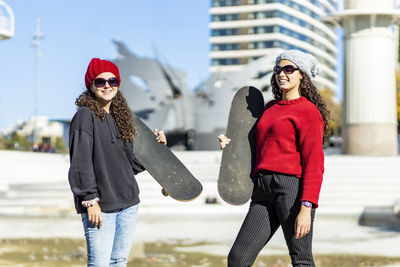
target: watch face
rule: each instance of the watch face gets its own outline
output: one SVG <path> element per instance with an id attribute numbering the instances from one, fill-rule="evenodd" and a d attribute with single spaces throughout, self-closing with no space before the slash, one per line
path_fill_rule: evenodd
<path id="1" fill-rule="evenodd" d="M 301 203 L 303 204 L 302 205 L 306 206 L 307 207 L 312 207 L 312 203 L 308 202 L 309 201 L 305 201 Z"/>

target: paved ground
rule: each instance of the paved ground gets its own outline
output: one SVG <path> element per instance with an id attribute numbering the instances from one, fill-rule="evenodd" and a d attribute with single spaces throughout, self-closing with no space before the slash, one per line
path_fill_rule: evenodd
<path id="1" fill-rule="evenodd" d="M 191 247 L 190 250 L 222 255 L 226 255 L 230 248 L 240 227 L 245 214 L 244 209 L 228 210 L 224 207 L 211 207 L 207 210 L 187 209 L 183 211 L 171 210 L 156 211 L 142 210 L 139 219 L 136 232 L 135 242 L 139 243 L 160 241 L 167 242 L 174 242 L 181 241 L 189 243 L 206 242 L 206 245 Z M 400 232 L 381 229 L 371 227 L 359 226 L 356 218 L 344 217 L 340 218 L 336 217 L 316 216 L 313 249 L 315 254 L 360 254 L 394 256 L 400 256 Z M 0 217 L 0 238 L 50 238 L 54 237 L 83 238 L 80 216 L 75 216 L 46 218 Z M 262 254 L 276 254 L 287 253 L 282 233 L 279 229 L 276 234 L 264 249 Z"/>

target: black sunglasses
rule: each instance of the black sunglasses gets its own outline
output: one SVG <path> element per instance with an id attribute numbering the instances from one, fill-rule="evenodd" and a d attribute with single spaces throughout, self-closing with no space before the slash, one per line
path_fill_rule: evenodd
<path id="1" fill-rule="evenodd" d="M 114 87 L 120 86 L 119 85 L 119 79 L 116 77 L 112 77 L 107 80 L 103 78 L 98 78 L 94 79 L 94 86 L 97 87 L 104 87 L 108 81 L 109 86 Z"/>
<path id="2" fill-rule="evenodd" d="M 275 75 L 279 75 L 281 72 L 282 71 L 286 74 L 291 74 L 295 72 L 297 70 L 299 70 L 299 68 L 294 67 L 296 66 L 290 65 L 286 65 L 282 67 L 278 66 L 274 66 L 273 71 Z"/>

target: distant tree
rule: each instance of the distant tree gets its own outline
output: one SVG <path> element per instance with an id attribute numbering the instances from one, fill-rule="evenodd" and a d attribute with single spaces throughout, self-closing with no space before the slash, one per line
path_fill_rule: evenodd
<path id="1" fill-rule="evenodd" d="M 1 140 L 1 147 L 5 149 L 14 150 L 28 151 L 32 151 L 32 147 L 33 143 L 31 141 L 24 137 L 15 133 L 9 138 L 6 138 L 2 137 Z"/>
<path id="2" fill-rule="evenodd" d="M 396 82 L 397 98 L 397 121 L 399 125 L 400 123 L 400 67 L 399 65 L 396 69 Z"/>
<path id="3" fill-rule="evenodd" d="M 399 128 L 400 131 L 400 65 L 398 65 L 398 67 L 396 69 L 396 90 L 397 96 L 397 117 Z"/>
<path id="4" fill-rule="evenodd" d="M 330 112 L 331 117 L 331 121 L 329 122 L 329 126 L 331 133 L 331 135 L 340 136 L 341 132 L 342 124 L 342 104 L 335 96 L 333 91 L 327 88 L 324 89 L 320 91 L 321 95 L 324 99 L 326 101 L 327 107 Z"/>
<path id="5" fill-rule="evenodd" d="M 400 86 L 398 86 L 397 89 L 397 117 L 398 123 L 400 126 Z"/>
<path id="6" fill-rule="evenodd" d="M 0 149 L 6 149 L 6 144 L 5 146 L 6 142 L 6 138 L 4 137 L 0 137 Z"/>
<path id="7" fill-rule="evenodd" d="M 64 142 L 63 138 L 59 137 L 57 137 L 56 140 L 55 144 L 56 152 L 59 153 L 67 153 L 68 151 L 68 149 Z"/>

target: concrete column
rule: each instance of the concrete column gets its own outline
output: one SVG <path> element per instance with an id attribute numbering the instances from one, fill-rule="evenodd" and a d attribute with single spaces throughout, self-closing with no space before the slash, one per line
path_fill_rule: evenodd
<path id="1" fill-rule="evenodd" d="M 394 18 L 399 16 L 398 10 L 394 10 L 393 0 L 346 0 L 344 10 L 340 16 L 341 24 L 345 30 L 344 40 L 345 44 L 344 73 L 345 73 L 344 98 L 343 153 L 347 154 L 368 155 L 397 155 L 397 130 L 396 107 L 395 66 L 397 49 L 395 46 L 396 40 L 394 27 L 392 25 Z"/>

